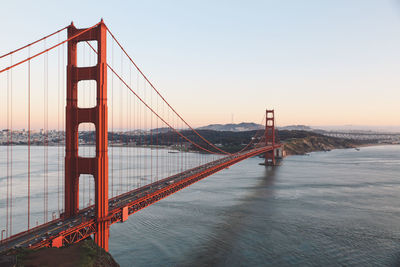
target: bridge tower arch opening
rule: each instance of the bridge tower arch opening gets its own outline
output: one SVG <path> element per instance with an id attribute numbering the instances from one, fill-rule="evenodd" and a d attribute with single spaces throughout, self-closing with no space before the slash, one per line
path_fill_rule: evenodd
<path id="1" fill-rule="evenodd" d="M 96 27 L 89 29 L 77 29 L 72 22 L 68 29 L 68 39 L 81 32 L 86 31 L 80 35 L 68 41 L 68 52 L 67 79 L 66 132 L 65 181 L 65 210 L 64 217 L 71 217 L 75 215 L 79 212 L 79 179 L 80 175 L 92 175 L 94 180 L 95 188 L 95 207 L 96 225 L 95 242 L 101 247 L 108 251 L 109 226 L 108 215 L 108 146 L 107 133 L 108 129 L 107 108 L 107 77 L 106 44 L 107 30 L 105 25 L 102 20 Z M 78 129 L 80 123 L 93 123 L 95 127 L 95 134 L 96 152 L 95 157 L 82 157 L 78 155 Z M 93 66 L 88 66 L 78 67 L 77 63 L 77 46 L 79 42 L 97 41 L 97 64 Z M 82 108 L 78 107 L 78 82 L 92 80 L 96 82 L 96 106 L 89 108 Z"/>

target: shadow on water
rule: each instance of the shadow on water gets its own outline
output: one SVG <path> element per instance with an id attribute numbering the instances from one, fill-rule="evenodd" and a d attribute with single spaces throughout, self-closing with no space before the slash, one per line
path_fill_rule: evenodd
<path id="1" fill-rule="evenodd" d="M 400 267 L 400 252 L 398 252 L 394 257 L 392 264 L 388 265 L 390 266 L 395 267 Z"/>
<path id="2" fill-rule="evenodd" d="M 255 215 L 260 209 L 260 205 L 266 205 L 274 193 L 274 185 L 276 174 L 279 170 L 279 167 L 265 167 L 265 171 L 258 184 L 251 189 L 249 194 L 240 199 L 240 204 L 234 206 L 224 212 L 224 221 L 216 226 L 208 243 L 203 244 L 202 248 L 183 256 L 180 263 L 176 266 L 222 266 L 226 265 L 226 260 L 231 254 L 238 237 L 246 226 L 244 221 Z"/>

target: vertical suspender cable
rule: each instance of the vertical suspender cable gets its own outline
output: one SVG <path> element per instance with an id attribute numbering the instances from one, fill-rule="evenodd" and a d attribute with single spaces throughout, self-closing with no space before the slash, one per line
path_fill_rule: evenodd
<path id="1" fill-rule="evenodd" d="M 80 150 L 82 157 L 87 157 L 88 155 L 88 148 L 87 146 L 83 144 L 79 144 L 79 136 L 80 134 L 83 138 L 87 133 L 87 124 L 82 124 L 82 130 L 83 131 L 79 132 L 79 124 L 78 127 L 78 156 Z M 82 202 L 81 207 L 84 208 L 85 204 L 85 180 L 84 176 L 79 176 L 78 181 L 79 186 L 78 195 L 80 190 L 82 193 L 81 192 L 82 197 L 79 196 L 79 202 Z M 87 89 L 87 83 L 83 81 L 83 85 L 81 82 L 81 90 L 79 90 L 79 82 L 78 85 L 78 100 L 79 98 L 80 100 L 79 93 L 82 98 L 82 102 L 83 107 L 87 107 L 87 101 L 86 97 Z M 82 55 L 81 59 L 81 63 L 83 67 L 86 67 L 86 59 L 85 50 L 86 52 L 85 46 L 81 46 Z M 82 189 L 81 186 L 81 182 L 82 184 Z M 78 101 L 79 104 L 79 100 Z"/>
<path id="2" fill-rule="evenodd" d="M 137 167 L 137 185 L 138 189 L 140 187 L 141 171 L 142 166 L 141 165 L 140 145 L 141 138 L 140 137 L 141 116 L 140 111 L 140 103 L 138 103 L 137 108 L 137 134 L 136 132 L 137 140 L 137 147 L 136 151 Z M 139 72 L 137 72 L 137 78 L 136 83 L 137 81 L 137 88 L 139 94 L 139 88 L 140 84 L 139 79 Z"/>
<path id="3" fill-rule="evenodd" d="M 78 179 L 78 194 L 83 196 L 79 196 L 79 202 L 81 202 L 82 203 L 77 205 L 81 205 L 82 206 L 78 208 L 84 208 L 85 206 L 85 180 L 84 176 L 80 175 Z M 80 152 L 83 157 L 87 157 L 88 147 L 83 144 L 79 144 L 79 136 L 83 137 L 85 136 L 87 132 L 86 123 L 82 125 L 81 132 L 79 132 L 79 124 L 78 127 L 78 156 Z M 80 95 L 82 98 L 82 103 L 81 101 L 83 107 L 87 107 L 86 94 L 87 88 L 87 84 L 88 83 L 84 82 L 80 84 L 81 90 L 79 90 L 79 82 L 78 85 L 78 103 L 79 103 Z M 81 46 L 82 56 L 83 57 L 78 57 L 78 62 L 81 61 L 81 66 L 86 67 L 85 46 Z M 82 184 L 82 189 L 81 187 Z"/>
<path id="4" fill-rule="evenodd" d="M 11 137 L 10 158 L 10 235 L 12 235 L 13 219 L 13 72 L 11 68 L 10 73 L 10 119 Z M 11 59 L 12 61 L 12 57 L 11 55 Z"/>
<path id="5" fill-rule="evenodd" d="M 6 205 L 6 233 L 7 237 L 11 235 L 10 232 L 10 71 L 7 71 L 7 173 L 6 186 L 7 190 Z M 10 65 L 12 65 L 12 58 L 11 56 L 11 61 Z"/>
<path id="6" fill-rule="evenodd" d="M 30 167 L 31 149 L 30 151 L 31 145 L 30 143 L 31 127 L 30 121 L 31 117 L 31 98 L 30 96 L 31 92 L 30 88 L 31 84 L 30 75 L 30 61 L 28 61 L 28 189 L 28 212 L 27 225 L 28 231 L 30 228 Z M 30 57 L 30 46 L 28 49 L 28 57 Z"/>
<path id="7" fill-rule="evenodd" d="M 57 64 L 58 68 L 57 73 L 58 81 L 57 86 L 58 84 L 57 97 L 57 101 L 58 105 L 57 110 L 57 134 L 59 141 L 58 139 L 57 150 L 57 159 L 58 157 L 57 164 L 57 205 L 58 213 L 60 213 L 60 164 L 61 158 L 60 147 L 61 149 L 60 142 L 60 92 L 60 47 L 58 47 L 58 60 Z M 58 35 L 58 42 L 60 42 L 60 35 Z"/>
<path id="8" fill-rule="evenodd" d="M 115 110 L 114 103 L 114 74 L 112 74 L 111 79 L 111 101 L 112 105 L 111 110 L 112 110 L 111 119 L 111 144 L 111 194 L 113 198 L 114 196 L 114 108 Z M 112 41 L 112 52 L 111 63 L 114 67 L 114 41 Z"/>
<path id="9" fill-rule="evenodd" d="M 130 144 L 129 139 L 130 139 L 131 123 L 131 106 L 130 104 L 131 100 L 130 95 L 129 95 L 127 90 L 125 90 L 126 92 L 126 100 L 128 112 L 128 116 L 126 116 L 126 125 L 127 129 L 126 136 L 126 148 L 127 158 L 126 156 L 127 164 L 127 184 L 126 191 L 129 191 L 131 188 L 131 166 L 132 168 L 130 153 L 131 149 L 129 145 Z M 131 67 L 129 64 L 129 80 L 130 86 L 132 86 Z"/>
<path id="10" fill-rule="evenodd" d="M 61 115 L 62 119 L 62 123 L 63 127 L 62 126 L 63 132 L 63 142 L 65 145 L 65 109 L 63 108 L 65 105 L 61 105 L 62 110 Z M 63 83 L 62 90 L 63 93 L 62 98 L 62 103 L 64 104 L 64 99 L 66 99 L 66 98 L 64 94 L 66 94 L 66 90 L 63 90 L 66 83 L 65 74 L 67 72 L 63 71 L 62 72 L 62 85 Z M 65 171 L 62 171 L 62 182 L 61 199 L 64 199 L 65 195 L 64 187 L 65 189 Z M 62 66 L 65 66 L 65 42 L 62 47 Z M 62 211 L 66 210 L 65 209 L 65 204 L 63 200 L 62 202 Z M 62 161 L 62 170 L 65 170 L 65 163 L 66 162 Z"/>
<path id="11" fill-rule="evenodd" d="M 158 118 L 156 118 L 156 130 L 157 128 L 156 135 L 156 177 L 155 177 L 157 181 L 159 178 L 158 172 L 159 168 L 158 162 L 159 158 L 159 148 L 160 150 L 159 141 L 159 136 L 161 132 L 159 129 L 158 120 Z M 158 107 L 158 98 L 156 98 L 157 108 L 157 113 L 159 112 Z"/>
<path id="12" fill-rule="evenodd" d="M 180 139 L 181 143 L 180 146 L 181 154 L 180 152 L 181 156 L 181 171 L 182 173 L 184 169 L 183 164 L 184 163 L 183 159 L 184 155 L 183 144 L 184 141 L 181 137 Z M 181 130 L 183 133 L 183 125 L 181 121 L 181 128 L 182 126 Z"/>
<path id="13" fill-rule="evenodd" d="M 91 125 L 90 123 L 89 132 L 90 136 L 89 140 L 89 144 L 91 147 L 94 143 L 95 145 L 95 137 L 93 138 L 95 135 L 92 123 Z M 91 197 L 92 192 L 91 185 L 94 180 L 94 178 L 90 176 L 88 185 L 89 189 L 88 200 L 89 198 L 89 206 L 91 205 L 92 195 Z M 89 90 L 89 103 L 90 107 L 96 106 L 95 105 L 95 101 L 97 100 L 93 97 L 92 92 L 92 90 Z M 92 59 L 93 53 L 90 53 L 89 51 L 89 66 L 92 66 Z M 96 94 L 97 93 L 93 94 L 96 95 Z M 95 148 L 96 147 L 92 148 L 95 149 Z M 92 135 L 93 133 L 94 135 Z M 90 52 L 90 49 L 89 50 Z M 96 88 L 95 89 L 96 91 Z"/>
<path id="14" fill-rule="evenodd" d="M 137 131 L 138 139 L 138 145 L 139 143 L 137 150 L 138 174 L 137 187 L 140 187 L 140 182 L 142 175 L 142 166 L 141 162 L 142 158 L 141 151 L 140 147 L 141 147 L 141 123 L 141 106 L 140 102 L 137 106 L 137 115 L 138 127 Z M 140 87 L 139 74 L 137 74 L 137 86 L 138 94 L 140 91 Z"/>
<path id="15" fill-rule="evenodd" d="M 144 157 L 144 174 L 143 176 L 145 180 L 145 184 L 147 184 L 147 159 L 148 161 L 147 155 L 147 151 L 146 147 L 147 143 L 146 136 L 147 132 L 146 129 L 147 125 L 146 116 L 146 108 L 143 104 L 143 126 L 144 134 L 143 132 L 144 146 L 145 148 L 143 149 Z M 143 91 L 144 99 L 146 99 L 146 81 L 143 80 Z"/>
<path id="16" fill-rule="evenodd" d="M 9 104 L 10 106 L 9 95 L 10 91 L 9 86 L 9 71 L 7 71 L 7 167 L 6 190 L 6 235 L 8 238 L 9 234 L 9 137 L 10 133 L 9 120 Z"/>
<path id="17" fill-rule="evenodd" d="M 45 79 L 46 81 L 45 74 L 46 76 L 45 71 L 46 66 L 45 63 L 45 56 L 44 54 L 43 61 L 44 59 L 43 64 L 43 130 L 41 134 L 42 135 L 43 147 L 43 223 L 47 222 L 46 221 L 46 216 L 45 193 L 45 179 L 46 174 L 45 157 L 45 118 L 46 114 L 45 105 L 45 100 L 46 96 L 45 89 Z"/>
<path id="18" fill-rule="evenodd" d="M 88 123 L 90 124 L 87 124 L 86 139 L 86 144 L 88 152 L 88 157 L 95 157 L 96 155 L 95 149 L 92 150 L 91 143 L 91 135 L 92 123 Z M 85 206 L 86 208 L 89 204 L 90 200 L 90 192 L 89 187 L 90 189 L 91 176 L 87 175 L 85 180 L 85 192 L 86 198 Z M 92 107 L 92 101 L 91 92 L 93 88 L 92 84 L 91 83 L 87 83 L 87 89 L 85 89 L 87 96 L 87 103 L 86 107 Z M 86 66 L 90 67 L 91 65 L 90 56 L 91 58 L 91 49 L 85 46 L 85 49 L 87 49 L 86 56 L 87 57 L 85 65 Z"/>
<path id="19" fill-rule="evenodd" d="M 44 56 L 44 111 L 44 222 L 48 222 L 48 52 L 46 52 Z M 45 48 L 46 50 L 46 39 L 44 42 Z"/>
<path id="20" fill-rule="evenodd" d="M 150 181 L 152 184 L 153 180 L 153 145 L 153 130 L 152 132 L 153 124 L 153 115 L 154 114 L 150 113 L 150 177 L 151 177 Z M 152 99 L 152 95 L 150 90 L 150 105 L 153 106 Z"/>
<path id="21" fill-rule="evenodd" d="M 123 169 L 122 160 L 122 148 L 123 124 L 122 118 L 123 106 L 122 95 L 123 87 L 121 82 L 120 81 L 119 100 L 119 126 L 120 130 L 119 141 L 120 145 L 119 154 L 119 192 L 120 194 L 123 192 L 122 185 L 122 173 Z M 122 53 L 122 49 L 120 58 L 121 62 L 121 75 L 123 75 L 123 62 L 122 57 L 123 59 Z"/>
<path id="22" fill-rule="evenodd" d="M 172 158 L 171 154 L 168 153 L 167 156 L 167 171 L 169 177 L 171 173 L 171 158 Z M 172 140 L 171 142 L 172 138 L 172 134 L 173 132 L 168 129 L 168 144 L 169 148 L 167 149 L 171 150 Z M 170 110 L 166 110 L 168 111 L 168 121 L 170 121 Z"/>

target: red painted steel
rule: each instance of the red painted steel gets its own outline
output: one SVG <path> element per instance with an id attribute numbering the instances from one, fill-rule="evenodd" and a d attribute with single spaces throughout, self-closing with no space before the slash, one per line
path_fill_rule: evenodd
<path id="1" fill-rule="evenodd" d="M 275 125 L 274 110 L 268 110 L 267 108 L 266 113 L 266 123 L 265 136 L 265 140 L 266 146 L 274 146 L 275 144 Z M 270 151 L 266 152 L 265 157 L 265 165 L 268 166 L 275 166 L 276 164 L 275 150 Z"/>
<path id="2" fill-rule="evenodd" d="M 129 215 L 128 212 L 128 207 L 126 206 L 127 207 L 123 207 L 122 210 L 122 215 L 121 222 L 123 222 L 127 220 Z"/>
<path id="3" fill-rule="evenodd" d="M 95 199 L 96 229 L 95 240 L 98 245 L 108 251 L 109 222 L 106 218 L 108 215 L 108 158 L 107 151 L 108 147 L 107 134 L 107 79 L 106 46 L 106 27 L 103 21 L 97 26 L 91 29 L 77 29 L 72 23 L 68 29 L 68 38 L 85 32 L 68 42 L 67 90 L 66 125 L 66 146 L 65 169 L 65 217 L 70 217 L 76 215 L 79 210 L 79 176 L 82 174 L 92 174 L 95 182 Z M 96 130 L 96 157 L 92 158 L 84 158 L 78 156 L 78 127 L 80 123 L 94 123 Z M 84 80 L 95 80 L 97 84 L 97 105 L 92 108 L 78 108 L 77 104 L 78 86 L 78 82 Z M 84 41 L 97 41 L 98 48 L 97 65 L 92 67 L 77 67 L 77 44 Z"/>
<path id="4" fill-rule="evenodd" d="M 51 246 L 54 247 L 58 248 L 63 246 L 63 237 L 64 236 L 60 235 L 59 236 L 53 239 L 52 240 Z"/>
<path id="5" fill-rule="evenodd" d="M 41 55 L 54 49 L 59 46 L 76 38 L 81 35 L 85 34 L 86 32 L 91 30 L 99 25 L 99 23 L 78 33 L 74 36 L 69 37 L 68 39 L 63 41 L 59 43 L 34 55 L 20 61 L 5 68 L 0 70 L 0 73 L 4 72 L 11 69 L 15 67 L 31 60 Z"/>
<path id="6" fill-rule="evenodd" d="M 63 31 L 68 28 L 68 26 L 59 30 L 48 35 L 37 40 L 19 48 L 14 50 L 10 52 L 0 56 L 0 59 L 6 57 L 15 53 L 31 46 L 52 36 Z"/>

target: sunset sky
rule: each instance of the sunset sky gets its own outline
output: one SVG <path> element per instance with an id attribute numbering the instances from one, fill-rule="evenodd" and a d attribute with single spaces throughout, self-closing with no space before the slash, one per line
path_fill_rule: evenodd
<path id="1" fill-rule="evenodd" d="M 252 1 L 161 1 L 6 1 L 1 4 L 1 34 L 0 55 L 74 22 L 77 27 L 89 27 L 103 18 L 108 26 L 117 36 L 128 52 L 172 105 L 195 127 L 213 123 L 230 123 L 233 115 L 234 122 L 260 122 L 266 107 L 275 109 L 278 125 L 302 124 L 315 126 L 320 125 L 341 125 L 400 126 L 400 2 L 385 0 L 346 0 L 324 1 L 316 0 Z"/>

